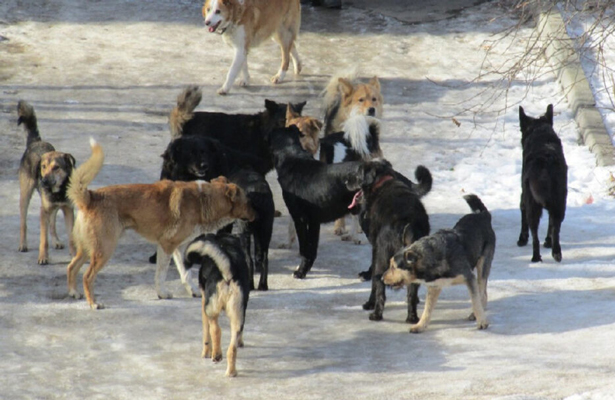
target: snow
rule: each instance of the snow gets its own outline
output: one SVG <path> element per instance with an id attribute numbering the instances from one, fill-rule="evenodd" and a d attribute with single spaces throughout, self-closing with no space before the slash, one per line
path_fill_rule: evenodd
<path id="1" fill-rule="evenodd" d="M 2 63 L 0 67 L 0 193 L 2 229 L 0 243 L 0 398 L 160 399 L 164 398 L 423 399 L 445 398 L 518 400 L 543 399 L 598 400 L 615 398 L 615 233 L 609 168 L 596 167 L 594 155 L 577 143 L 577 129 L 556 79 L 546 70 L 528 89 L 525 81 L 513 81 L 507 96 L 490 100 L 497 78 L 490 76 L 475 81 L 485 57 L 485 41 L 515 21 L 494 3 L 471 8 L 452 20 L 409 26 L 373 12 L 348 8 L 341 12 L 305 7 L 298 49 L 305 64 L 303 76 L 274 87 L 267 82 L 278 68 L 279 51 L 272 42 L 250 53 L 251 88 L 234 88 L 228 97 L 215 95 L 231 63 L 231 50 L 203 28 L 198 1 L 175 0 L 82 2 L 71 0 L 20 2 L 9 0 L 0 5 Z M 322 227 L 318 258 L 306 281 L 290 276 L 298 263 L 297 248 L 285 251 L 276 247 L 286 239 L 288 216 L 273 172 L 268 178 L 283 216 L 276 220 L 270 255 L 270 291 L 251 293 L 244 336 L 246 347 L 238 351 L 238 378 L 224 378 L 225 365 L 201 359 L 200 300 L 188 297 L 173 268 L 167 280 L 175 299 L 158 301 L 154 288 L 154 267 L 146 262 L 154 247 L 132 232 L 126 232 L 109 264 L 100 272 L 94 290 L 107 309 L 92 312 L 83 301 L 66 298 L 67 250 L 51 250 L 51 265 L 37 266 L 39 198 L 34 195 L 28 219 L 30 253 L 18 253 L 19 193 L 17 169 L 26 140 L 15 114 L 17 100 L 26 99 L 36 108 L 42 137 L 82 162 L 89 156 L 89 137 L 94 137 L 106 151 L 105 167 L 91 186 L 156 181 L 161 165 L 160 155 L 169 141 L 167 115 L 185 84 L 198 83 L 205 93 L 200 109 L 234 112 L 259 112 L 266 97 L 279 101 L 309 101 L 303 114 L 320 115 L 319 93 L 331 75 L 358 64 L 362 77 L 380 76 L 385 100 L 382 151 L 398 170 L 412 178 L 417 164 L 428 166 L 434 176 L 434 188 L 424 199 L 433 230 L 450 227 L 469 210 L 461 196 L 475 192 L 491 211 L 498 244 L 489 284 L 488 329 L 480 332 L 466 318 L 471 306 L 464 286 L 444 289 L 426 333 L 409 335 L 404 292 L 388 291 L 383 322 L 370 322 L 361 307 L 369 295 L 369 284 L 360 282 L 356 274 L 368 267 L 372 248 L 340 241 L 330 224 Z M 516 247 L 520 224 L 519 210 L 521 155 L 517 105 L 522 104 L 529 115 L 540 116 L 551 102 L 555 105 L 555 129 L 561 136 L 569 168 L 568 210 L 562 229 L 563 263 L 557 264 L 543 248 L 543 263 L 530 264 L 531 247 Z M 533 29 L 528 25 L 491 55 L 490 64 L 501 65 L 522 48 Z M 228 322 L 223 317 L 222 346 L 228 345 Z M 543 216 L 541 238 L 546 234 L 547 219 Z M 459 112 L 479 105 L 475 114 Z M 67 237 L 60 220 L 60 237 Z"/>

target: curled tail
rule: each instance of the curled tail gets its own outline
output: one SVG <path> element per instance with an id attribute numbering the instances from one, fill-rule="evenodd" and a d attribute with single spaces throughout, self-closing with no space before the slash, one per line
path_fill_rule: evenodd
<path id="1" fill-rule="evenodd" d="M 172 140 L 181 136 L 183 132 L 183 127 L 186 122 L 193 118 L 194 109 L 198 106 L 202 98 L 202 93 L 199 87 L 194 85 L 186 87 L 182 93 L 177 98 L 177 104 L 170 113 L 169 120 L 170 131 Z"/>
<path id="2" fill-rule="evenodd" d="M 90 142 L 92 154 L 88 160 L 87 160 L 72 172 L 67 192 L 67 195 L 72 202 L 78 207 L 82 209 L 87 208 L 90 202 L 90 192 L 87 187 L 100 171 L 102 167 L 104 159 L 104 154 L 101 146 L 91 137 Z"/>
<path id="3" fill-rule="evenodd" d="M 415 177 L 419 183 L 413 188 L 418 196 L 421 197 L 427 194 L 431 190 L 433 182 L 432 176 L 429 170 L 425 166 L 419 165 L 415 171 Z"/>
<path id="4" fill-rule="evenodd" d="M 37 119 L 35 114 L 34 109 L 30 104 L 20 99 L 17 106 L 18 116 L 18 125 L 24 124 L 24 127 L 28 135 L 27 138 L 27 146 L 34 142 L 41 141 L 41 139 L 38 128 L 37 123 Z"/>
<path id="5" fill-rule="evenodd" d="M 231 261 L 225 252 L 216 241 L 214 233 L 207 235 L 202 235 L 189 244 L 185 251 L 185 265 L 186 269 L 190 269 L 193 264 L 202 264 L 203 262 L 208 260 L 213 262 L 215 266 L 219 271 L 223 279 L 228 282 L 233 278 L 231 267 Z"/>
<path id="6" fill-rule="evenodd" d="M 473 194 L 469 194 L 464 196 L 464 198 L 474 213 L 480 213 L 484 212 L 489 213 L 488 209 L 486 207 L 480 199 L 479 197 Z"/>

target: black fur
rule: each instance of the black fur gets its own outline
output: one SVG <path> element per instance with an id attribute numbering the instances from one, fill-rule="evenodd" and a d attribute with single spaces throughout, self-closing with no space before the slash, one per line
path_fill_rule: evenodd
<path id="1" fill-rule="evenodd" d="M 266 138 L 273 128 L 285 127 L 287 104 L 280 104 L 270 100 L 265 100 L 265 110 L 256 114 L 230 114 L 215 112 L 194 112 L 193 117 L 182 126 L 181 136 L 193 135 L 206 136 L 218 140 L 230 148 L 250 154 L 254 157 L 250 166 L 256 171 L 264 174 L 273 169 L 273 160 Z M 306 102 L 291 105 L 296 112 L 300 114 Z"/>
<path id="2" fill-rule="evenodd" d="M 208 242 L 221 251 L 230 260 L 230 268 L 232 280 L 236 281 L 242 292 L 243 317 L 240 332 L 243 332 L 246 312 L 249 298 L 250 286 L 250 275 L 244 252 L 241 246 L 240 240 L 237 236 L 223 232 L 215 234 L 207 234 L 201 235 L 192 241 L 187 248 L 189 250 L 194 243 L 201 242 L 205 243 Z M 224 279 L 220 267 L 213 258 L 195 251 L 187 251 L 185 257 L 184 261 L 186 269 L 190 269 L 194 264 L 200 265 L 199 274 L 199 285 L 204 295 L 205 307 L 217 295 L 217 284 Z"/>
<path id="3" fill-rule="evenodd" d="M 369 221 L 368 230 L 365 231 L 372 246 L 372 287 L 369 300 L 362 306 L 366 310 L 375 310 L 369 315 L 370 320 L 381 321 L 386 298 L 384 284 L 382 280 L 382 275 L 388 267 L 390 258 L 403 246 L 429 234 L 430 227 L 428 215 L 416 192 L 401 180 L 396 178 L 396 174 L 389 162 L 385 160 L 373 160 L 362 165 L 358 172 L 348 182 L 348 189 L 361 189 L 365 203 L 365 216 Z M 418 303 L 418 285 L 414 284 L 408 288 L 408 322 L 418 322 L 416 307 Z"/>
<path id="4" fill-rule="evenodd" d="M 256 220 L 246 223 L 240 221 L 241 230 L 240 237 L 249 262 L 250 270 L 253 277 L 255 268 L 261 274 L 257 290 L 268 290 L 268 250 L 272 234 L 275 209 L 272 192 L 264 176 L 250 168 L 251 162 L 255 157 L 249 154 L 233 150 L 214 139 L 200 136 L 182 136 L 169 144 L 163 155 L 163 165 L 161 175 L 161 179 L 189 181 L 201 179 L 208 181 L 222 175 L 245 191 L 248 198 L 257 215 Z M 252 236 L 254 240 L 254 256 L 251 248 Z"/>
<path id="5" fill-rule="evenodd" d="M 517 244 L 522 247 L 527 244 L 529 238 L 528 229 L 532 234 L 533 254 L 531 262 L 542 262 L 538 229 L 543 208 L 549 212 L 549 226 L 544 246 L 552 249 L 552 256 L 559 263 L 562 258 L 560 240 L 560 228 L 565 217 L 567 193 L 567 166 L 560 139 L 553 129 L 553 106 L 549 105 L 545 114 L 539 118 L 528 117 L 520 105 L 519 110 L 520 127 L 522 134 L 523 162 L 522 166 L 521 224 L 521 230 Z"/>
<path id="6" fill-rule="evenodd" d="M 275 129 L 270 136 L 270 141 L 279 182 L 282 189 L 284 201 L 294 222 L 299 244 L 301 263 L 294 273 L 295 278 L 304 278 L 311 268 L 316 258 L 319 240 L 320 224 L 333 221 L 347 214 L 355 192 L 347 188 L 345 183 L 349 176 L 357 172 L 362 162 L 349 162 L 334 164 L 326 164 L 313 158 L 309 153 L 302 148 L 299 139 L 300 133 L 296 125 L 288 128 Z"/>

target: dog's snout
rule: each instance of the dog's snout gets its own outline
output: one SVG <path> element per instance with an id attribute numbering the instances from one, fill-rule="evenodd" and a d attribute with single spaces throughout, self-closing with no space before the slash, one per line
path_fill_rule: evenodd
<path id="1" fill-rule="evenodd" d="M 211 21 L 207 20 L 205 20 L 205 25 L 208 26 L 211 24 Z"/>
<path id="2" fill-rule="evenodd" d="M 375 116 L 376 111 L 374 107 L 370 107 L 368 110 L 368 115 L 373 117 L 374 116 Z"/>

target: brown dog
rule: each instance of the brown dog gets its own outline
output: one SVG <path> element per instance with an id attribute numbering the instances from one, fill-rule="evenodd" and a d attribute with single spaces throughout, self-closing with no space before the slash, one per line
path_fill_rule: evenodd
<path id="1" fill-rule="evenodd" d="M 196 228 L 206 231 L 215 231 L 235 219 L 254 220 L 255 214 L 244 192 L 234 184 L 230 184 L 223 177 L 207 182 L 200 181 L 184 182 L 163 180 L 153 184 L 132 184 L 108 186 L 94 191 L 87 190 L 87 186 L 95 177 L 102 167 L 104 156 L 101 146 L 91 139 L 92 155 L 87 161 L 73 172 L 68 189 L 68 196 L 79 209 L 73 233 L 77 251 L 67 270 L 69 297 L 80 298 L 75 286 L 76 275 L 89 256 L 90 265 L 83 278 L 84 292 L 90 307 L 94 309 L 105 308 L 100 304 L 95 303 L 92 289 L 95 277 L 111 257 L 124 230 L 132 229 L 148 240 L 158 244 L 156 286 L 159 298 L 171 298 L 163 286 L 171 254 L 180 259 L 178 249 L 180 244 L 190 238 Z M 182 263 L 178 267 L 180 274 L 185 271 Z"/>
<path id="2" fill-rule="evenodd" d="M 67 153 L 58 152 L 50 143 L 42 141 L 38 129 L 36 116 L 33 107 L 24 101 L 18 101 L 18 125 L 23 123 L 27 134 L 27 146 L 20 163 L 19 173 L 20 191 L 20 239 L 19 252 L 28 252 L 27 239 L 27 217 L 28 209 L 32 195 L 35 189 L 39 192 L 41 198 L 40 221 L 40 238 L 38 264 L 44 265 L 49 263 L 48 248 L 48 233 L 51 229 L 52 244 L 57 250 L 65 247 L 59 239 L 56 230 L 56 217 L 58 210 L 62 210 L 66 225 L 66 230 L 69 236 L 69 245 L 71 254 L 75 254 L 73 243 L 70 237 L 72 230 L 74 218 L 73 206 L 66 196 L 66 190 L 69 178 L 75 165 L 75 160 L 73 156 Z"/>
<path id="3" fill-rule="evenodd" d="M 326 136 L 332 133 L 342 131 L 342 125 L 348 118 L 352 112 L 362 115 L 373 117 L 381 119 L 383 112 L 383 98 L 379 79 L 375 76 L 366 83 L 359 82 L 355 77 L 356 73 L 352 73 L 345 77 L 339 76 L 333 76 L 324 91 L 324 107 L 325 111 L 324 122 L 324 135 Z"/>

